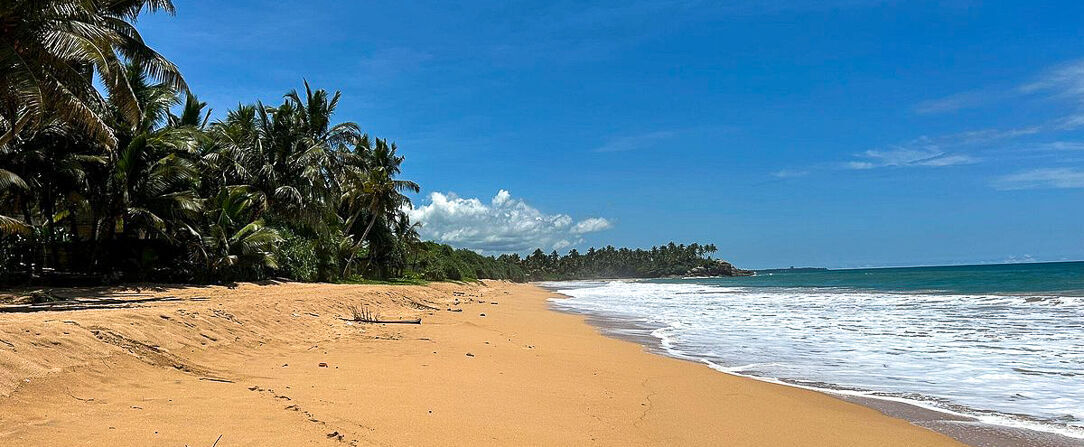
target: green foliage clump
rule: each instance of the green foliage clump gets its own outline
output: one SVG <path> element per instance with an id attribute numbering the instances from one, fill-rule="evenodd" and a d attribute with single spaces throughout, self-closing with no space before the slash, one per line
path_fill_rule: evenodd
<path id="1" fill-rule="evenodd" d="M 501 259 L 491 256 L 485 256 L 470 250 L 462 249 L 455 249 L 445 244 L 440 244 L 433 242 L 422 242 L 417 248 L 409 259 L 411 269 L 420 273 L 426 280 L 437 281 L 449 280 L 458 281 L 475 281 L 479 279 L 497 279 L 513 281 L 524 281 L 527 277 L 519 266 Z"/>
<path id="2" fill-rule="evenodd" d="M 278 105 L 240 104 L 212 123 L 209 109 L 189 89 L 175 66 L 145 44 L 133 23 L 142 12 L 174 9 L 171 0 L 104 2 L 58 1 L 43 9 L 26 0 L 15 0 L 14 6 L 0 9 L 2 59 L 8 63 L 0 80 L 0 188 L 0 281 L 51 280 L 61 276 L 95 278 L 100 282 L 126 280 L 239 281 L 281 276 L 304 281 L 330 281 L 348 277 L 386 278 L 404 275 L 409 249 L 418 241 L 417 228 L 403 211 L 411 205 L 405 193 L 421 191 L 417 183 L 399 178 L 403 159 L 395 143 L 367 136 L 355 123 L 334 121 L 341 94 L 304 85 L 304 91 L 289 91 Z"/>
<path id="3" fill-rule="evenodd" d="M 283 239 L 278 248 L 278 274 L 298 281 L 310 282 L 320 280 L 321 264 L 320 259 L 317 255 L 317 241 L 299 236 L 286 227 L 278 230 Z"/>

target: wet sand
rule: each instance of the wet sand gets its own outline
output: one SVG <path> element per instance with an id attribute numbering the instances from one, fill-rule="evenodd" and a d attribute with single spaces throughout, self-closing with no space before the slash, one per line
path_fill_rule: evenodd
<path id="1" fill-rule="evenodd" d="M 968 445 L 976 447 L 1084 447 L 1084 440 L 1057 434 L 1026 429 L 989 424 L 967 416 L 928 408 L 899 401 L 834 392 L 829 387 L 819 387 L 818 391 L 838 399 L 872 408 L 888 416 L 906 420 L 916 425 L 940 432 Z M 590 325 L 597 327 L 602 334 L 642 345 L 650 352 L 663 356 L 671 356 L 661 345 L 661 341 L 650 333 L 658 327 L 650 327 L 601 315 L 580 313 Z M 681 359 L 696 363 L 697 359 Z M 555 293 L 556 298 L 562 296 Z"/>
<path id="2" fill-rule="evenodd" d="M 960 446 L 954 439 L 875 410 L 820 393 L 723 374 L 698 364 L 652 354 L 632 342 L 602 336 L 581 317 L 547 310 L 550 293 L 534 286 L 491 282 L 486 285 L 372 286 L 293 284 L 174 288 L 133 291 L 93 291 L 97 296 L 170 296 L 176 301 L 138 303 L 119 309 L 0 314 L 0 445 L 170 445 L 211 446 L 326 445 L 650 445 L 811 446 Z M 422 324 L 369 324 L 344 321 L 350 305 L 365 307 L 385 319 L 421 318 Z"/>

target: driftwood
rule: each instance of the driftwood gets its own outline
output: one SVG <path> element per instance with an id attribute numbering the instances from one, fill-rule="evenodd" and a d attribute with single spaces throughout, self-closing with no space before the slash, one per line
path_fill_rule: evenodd
<path id="1" fill-rule="evenodd" d="M 421 318 L 414 319 L 392 320 L 381 320 L 377 319 L 369 320 L 356 320 L 345 318 L 340 318 L 341 320 L 346 321 L 358 322 L 378 324 L 421 324 Z"/>
<path id="2" fill-rule="evenodd" d="M 349 309 L 352 315 L 352 318 L 340 318 L 341 320 L 354 322 L 380 324 L 421 324 L 421 319 L 386 320 L 382 320 L 377 317 L 367 307 L 363 307 L 360 311 L 356 306 L 350 306 Z"/>

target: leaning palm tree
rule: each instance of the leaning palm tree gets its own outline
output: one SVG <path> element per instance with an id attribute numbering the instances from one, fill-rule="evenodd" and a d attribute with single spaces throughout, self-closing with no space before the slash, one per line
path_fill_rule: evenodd
<path id="1" fill-rule="evenodd" d="M 378 167 L 370 170 L 366 179 L 360 186 L 360 191 L 353 192 L 353 194 L 363 196 L 367 202 L 367 206 L 362 210 L 369 215 L 369 222 L 357 242 L 358 246 L 365 242 L 370 232 L 378 220 L 382 218 L 389 220 L 395 217 L 405 206 L 409 206 L 410 201 L 402 192 L 407 190 L 415 192 L 420 191 L 420 187 L 415 183 L 411 181 L 395 179 L 390 176 L 386 169 Z M 343 272 L 343 276 L 347 275 L 354 259 L 353 254 L 347 261 Z"/>
<path id="2" fill-rule="evenodd" d="M 416 193 L 420 191 L 420 186 L 416 182 L 394 178 L 401 172 L 401 167 L 404 157 L 397 154 L 397 146 L 393 143 L 389 144 L 385 139 L 370 140 L 367 136 L 362 136 L 354 152 L 355 158 L 351 159 L 352 163 L 347 163 L 340 172 L 341 203 L 346 211 L 344 220 L 344 233 L 353 234 L 354 226 L 362 215 L 367 215 L 370 220 L 355 244 L 360 248 L 366 241 L 375 224 L 380 220 L 390 223 L 401 217 L 403 208 L 412 206 L 410 199 L 402 193 L 409 191 Z M 354 256 L 349 256 L 343 271 L 344 276 L 349 272 Z"/>
<path id="3" fill-rule="evenodd" d="M 42 124 L 49 115 L 87 131 L 108 148 L 117 146 L 114 131 L 108 124 L 106 101 L 93 84 L 94 74 L 98 76 L 113 102 L 118 105 L 128 124 L 135 125 L 141 117 L 140 105 L 131 88 L 123 60 L 137 62 L 155 79 L 176 89 L 187 89 L 177 67 L 148 46 L 132 23 L 143 10 L 175 12 L 171 0 L 8 0 L 0 4 L 0 22 L 3 28 L 0 39 L 0 146 L 5 146 L 28 125 Z"/>
<path id="4" fill-rule="evenodd" d="M 354 157 L 348 161 L 340 172 L 341 199 L 347 210 L 344 227 L 344 231 L 348 234 L 352 232 L 354 225 L 361 214 L 381 207 L 379 203 L 374 204 L 373 200 L 399 204 L 399 208 L 412 206 L 410 199 L 401 193 L 408 191 L 416 193 L 420 191 L 420 186 L 412 181 L 394 178 L 401 173 L 401 167 L 404 157 L 397 154 L 397 147 L 394 142 L 390 144 L 384 139 L 376 139 L 374 144 L 365 134 L 360 140 L 354 153 Z M 385 194 L 384 198 L 374 198 L 374 194 Z M 366 235 L 374 222 L 371 220 Z"/>

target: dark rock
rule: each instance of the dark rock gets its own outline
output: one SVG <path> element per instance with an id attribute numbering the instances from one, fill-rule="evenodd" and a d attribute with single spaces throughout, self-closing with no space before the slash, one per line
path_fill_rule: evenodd
<path id="1" fill-rule="evenodd" d="M 698 277 L 708 277 L 723 276 L 727 277 L 736 276 L 750 276 L 754 274 L 754 271 L 740 269 L 734 266 L 730 263 L 722 260 L 715 260 L 706 265 L 695 267 L 687 272 L 685 276 Z"/>

